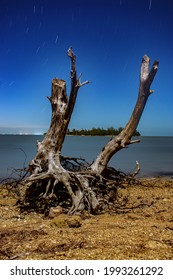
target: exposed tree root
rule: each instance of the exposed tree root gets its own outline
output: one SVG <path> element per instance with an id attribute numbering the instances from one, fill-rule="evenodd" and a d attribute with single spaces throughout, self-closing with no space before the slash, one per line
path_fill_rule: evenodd
<path id="1" fill-rule="evenodd" d="M 48 172 L 43 172 L 31 175 L 20 182 L 26 187 L 20 200 L 21 209 L 29 210 L 33 209 L 47 214 L 50 208 L 58 206 L 62 207 L 64 212 L 70 214 L 82 213 L 84 211 L 94 214 L 100 213 L 112 207 L 116 199 L 117 189 L 120 186 L 124 183 L 133 180 L 138 171 L 128 175 L 113 168 L 108 167 L 105 171 L 103 175 L 97 174 L 89 169 L 89 164 L 84 161 L 84 159 L 76 158 L 62 157 L 62 163 L 64 167 L 60 164 L 56 170 L 52 170 Z M 74 171 L 71 170 L 73 166 Z"/>
<path id="2" fill-rule="evenodd" d="M 71 61 L 71 89 L 69 97 L 66 91 L 66 83 L 63 79 L 54 78 L 52 81 L 52 92 L 50 97 L 48 97 L 52 108 L 52 116 L 50 126 L 42 142 L 37 141 L 37 152 L 35 158 L 31 161 L 29 166 L 30 176 L 25 178 L 22 182 L 26 189 L 21 198 L 21 207 L 29 209 L 36 209 L 43 212 L 48 211 L 50 207 L 58 205 L 63 208 L 65 212 L 69 214 L 80 213 L 86 210 L 91 213 L 95 214 L 104 211 L 112 205 L 116 199 L 117 188 L 125 182 L 130 181 L 137 175 L 140 169 L 138 162 L 136 162 L 137 170 L 132 174 L 127 175 L 112 168 L 108 167 L 108 163 L 114 154 L 131 144 L 139 142 L 141 140 L 131 140 L 139 122 L 149 96 L 153 92 L 150 87 L 158 69 L 158 61 L 155 61 L 150 71 L 149 68 L 150 58 L 144 54 L 141 66 L 139 92 L 137 101 L 131 116 L 124 129 L 117 135 L 111 138 L 109 142 L 104 146 L 102 150 L 93 163 L 89 165 L 84 159 L 65 157 L 61 156 L 62 147 L 74 108 L 79 88 L 89 82 L 87 81 L 81 83 L 80 79 L 81 75 L 77 78 L 76 63 L 76 56 L 70 47 L 67 54 Z"/>

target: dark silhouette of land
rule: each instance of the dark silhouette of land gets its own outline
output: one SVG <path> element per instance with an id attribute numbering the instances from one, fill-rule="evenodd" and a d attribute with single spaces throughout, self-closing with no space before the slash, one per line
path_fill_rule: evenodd
<path id="1" fill-rule="evenodd" d="M 75 129 L 71 129 L 73 130 L 68 129 L 67 134 L 68 135 L 85 136 L 105 136 L 109 135 L 114 136 L 119 134 L 123 129 L 124 128 L 120 127 L 117 129 L 114 128 L 114 127 L 110 127 L 105 129 L 104 128 L 100 128 L 84 129 L 79 130 Z M 133 136 L 140 136 L 140 134 L 136 129 Z"/>

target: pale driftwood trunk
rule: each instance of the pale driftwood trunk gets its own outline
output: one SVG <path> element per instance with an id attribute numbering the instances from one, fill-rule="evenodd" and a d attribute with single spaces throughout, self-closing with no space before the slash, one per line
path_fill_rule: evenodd
<path id="1" fill-rule="evenodd" d="M 49 171 L 52 167 L 52 165 L 57 164 L 59 165 L 60 157 L 61 150 L 71 117 L 75 104 L 77 96 L 78 91 L 81 86 L 88 83 L 88 81 L 81 83 L 79 78 L 77 78 L 76 67 L 76 57 L 70 48 L 67 54 L 71 60 L 71 88 L 70 97 L 68 98 L 66 91 L 66 82 L 55 77 L 52 82 L 52 92 L 51 97 L 48 98 L 51 104 L 52 110 L 52 115 L 50 127 L 45 136 L 42 142 L 37 141 L 37 153 L 35 157 L 30 164 L 30 174 L 36 174 L 41 173 L 44 171 Z"/>
<path id="2" fill-rule="evenodd" d="M 80 212 L 84 210 L 94 213 L 100 209 L 104 209 L 105 204 L 109 206 L 109 202 L 115 200 L 116 186 L 120 176 L 119 172 L 107 167 L 109 161 L 114 154 L 123 148 L 130 144 L 138 142 L 139 140 L 132 141 L 131 138 L 136 129 L 148 98 L 152 91 L 150 87 L 157 71 L 158 67 L 158 61 L 155 61 L 149 73 L 149 58 L 144 54 L 141 67 L 140 83 L 138 99 L 136 105 L 129 121 L 125 127 L 118 136 L 112 138 L 105 146 L 95 161 L 90 165 L 81 165 L 78 159 L 73 159 L 72 170 L 67 167 L 71 159 L 62 157 L 61 152 L 62 147 L 75 104 L 79 88 L 89 82 L 80 83 L 80 78 L 77 78 L 76 67 L 76 57 L 70 47 L 67 53 L 71 61 L 71 90 L 69 98 L 66 92 L 66 81 L 55 78 L 52 82 L 52 92 L 51 97 L 47 97 L 50 101 L 52 109 L 52 115 L 50 127 L 45 136 L 42 142 L 37 141 L 37 154 L 30 164 L 30 176 L 24 180 L 27 189 L 25 195 L 24 204 L 36 207 L 45 204 L 47 208 L 53 203 L 62 206 L 69 213 L 73 213 Z M 80 168 L 76 170 L 75 162 Z"/>
<path id="3" fill-rule="evenodd" d="M 150 60 L 148 56 L 144 55 L 142 62 L 141 68 L 140 79 L 140 84 L 138 98 L 133 112 L 128 122 L 125 127 L 120 133 L 119 135 L 112 138 L 105 146 L 100 153 L 97 158 L 91 166 L 91 170 L 97 173 L 102 174 L 103 174 L 112 156 L 120 150 L 130 144 L 136 143 L 140 141 L 141 140 L 131 140 L 132 137 L 137 127 L 149 96 L 149 95 L 154 91 L 150 90 L 150 87 L 154 78 L 158 68 L 158 61 L 155 61 L 150 72 L 149 71 L 149 64 Z"/>

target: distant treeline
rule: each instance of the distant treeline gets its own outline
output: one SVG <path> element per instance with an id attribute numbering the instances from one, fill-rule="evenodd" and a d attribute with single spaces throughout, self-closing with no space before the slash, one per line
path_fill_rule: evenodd
<path id="1" fill-rule="evenodd" d="M 67 134 L 68 135 L 85 136 L 102 136 L 113 135 L 117 135 L 121 132 L 123 128 L 121 127 L 120 127 L 117 129 L 114 128 L 114 127 L 110 127 L 106 129 L 100 128 L 84 129 L 79 130 L 75 129 L 69 130 L 71 129 L 68 129 Z M 140 136 L 140 133 L 136 130 L 133 136 Z"/>

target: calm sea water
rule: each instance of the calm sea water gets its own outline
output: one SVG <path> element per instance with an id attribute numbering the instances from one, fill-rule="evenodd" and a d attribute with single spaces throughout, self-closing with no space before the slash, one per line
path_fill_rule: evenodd
<path id="1" fill-rule="evenodd" d="M 135 163 L 137 159 L 140 164 L 141 170 L 139 176 L 166 176 L 173 177 L 173 137 L 141 137 L 141 142 L 137 144 L 134 144 L 118 152 L 112 159 L 109 164 L 119 170 L 126 172 L 131 172 L 135 170 Z M 11 173 L 12 168 L 22 168 L 24 165 L 27 166 L 31 159 L 35 156 L 36 150 L 36 140 L 42 140 L 44 136 L 22 135 L 0 135 L 0 180 L 8 177 Z M 90 162 L 94 160 L 102 148 L 108 141 L 110 137 L 97 137 L 67 136 L 64 143 L 62 154 L 68 156 L 81 157 Z"/>

